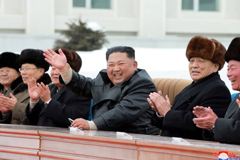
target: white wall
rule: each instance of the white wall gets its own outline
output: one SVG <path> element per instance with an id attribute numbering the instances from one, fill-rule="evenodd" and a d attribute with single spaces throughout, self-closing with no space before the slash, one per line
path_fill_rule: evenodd
<path id="1" fill-rule="evenodd" d="M 139 27 L 138 36 L 143 37 L 160 37 L 165 35 L 165 29 L 166 13 L 165 0 L 150 0 L 152 1 L 146 0 L 139 0 L 140 2 L 140 11 Z"/>
<path id="2" fill-rule="evenodd" d="M 240 34 L 240 12 L 239 8 L 240 4 L 240 0 L 219 0 L 220 6 L 220 12 L 203 12 L 181 11 L 181 0 L 111 0 L 112 9 L 97 9 L 73 8 L 72 4 L 72 0 L 0 0 L 0 33 L 18 33 L 36 35 L 44 35 L 55 34 L 57 31 L 67 29 L 66 22 L 70 22 L 71 20 L 80 18 L 87 21 L 94 21 L 98 23 L 109 33 L 115 34 L 132 35 L 143 37 L 162 37 L 166 35 L 199 34 L 226 35 L 236 35 Z"/>
<path id="3" fill-rule="evenodd" d="M 240 2 L 239 0 L 219 0 L 220 7 L 220 11 L 218 12 L 208 12 L 182 11 L 181 8 L 181 1 L 177 0 L 169 0 L 166 7 L 169 9 L 167 13 L 166 22 L 166 32 L 169 34 L 196 34 L 201 35 L 199 34 L 226 35 L 236 35 L 240 34 L 240 29 L 239 31 L 240 23 L 240 12 L 239 8 Z"/>
<path id="4" fill-rule="evenodd" d="M 27 34 L 44 35 L 53 34 L 55 29 L 54 26 L 54 0 L 25 0 L 27 1 L 26 16 L 25 15 L 26 21 L 26 29 L 25 33 Z"/>

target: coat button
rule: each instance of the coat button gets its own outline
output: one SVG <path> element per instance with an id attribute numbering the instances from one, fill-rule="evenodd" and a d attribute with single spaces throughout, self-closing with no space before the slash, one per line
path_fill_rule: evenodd
<path id="1" fill-rule="evenodd" d="M 111 128 L 113 125 L 113 121 L 111 120 L 109 120 L 108 123 Z"/>

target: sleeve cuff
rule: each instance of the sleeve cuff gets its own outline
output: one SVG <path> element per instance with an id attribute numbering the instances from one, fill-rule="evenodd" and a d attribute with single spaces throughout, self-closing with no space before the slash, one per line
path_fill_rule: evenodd
<path id="1" fill-rule="evenodd" d="M 164 117 L 160 115 L 156 112 L 157 117 L 162 118 Z"/>
<path id="2" fill-rule="evenodd" d="M 2 119 L 6 119 L 6 117 L 10 114 L 8 113 L 4 114 L 2 114 Z"/>
<path id="3" fill-rule="evenodd" d="M 48 100 L 50 101 L 48 101 L 44 103 L 49 104 L 52 99 Z"/>
<path id="4" fill-rule="evenodd" d="M 92 121 L 88 121 L 88 123 L 91 131 L 92 130 L 98 130 L 98 129 L 94 122 Z"/>
<path id="5" fill-rule="evenodd" d="M 32 102 L 30 98 L 30 104 L 29 102 L 30 108 L 30 112 L 38 102 L 39 100 L 36 102 Z"/>
<path id="6" fill-rule="evenodd" d="M 71 81 L 72 77 L 72 70 L 68 63 L 67 64 L 69 68 L 68 71 L 64 72 L 61 72 L 59 71 L 65 84 L 67 84 Z"/>

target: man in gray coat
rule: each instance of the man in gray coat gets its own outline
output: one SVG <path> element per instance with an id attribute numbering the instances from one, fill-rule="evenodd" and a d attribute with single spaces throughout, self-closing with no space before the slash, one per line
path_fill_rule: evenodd
<path id="1" fill-rule="evenodd" d="M 238 94 L 233 100 L 230 104 L 224 117 L 225 118 L 220 118 L 212 111 L 211 106 L 207 108 L 205 108 L 201 106 L 197 106 L 195 107 L 193 113 L 197 116 L 193 120 L 197 127 L 204 129 L 203 134 L 203 138 L 207 140 L 213 140 L 225 143 L 229 143 L 240 144 L 240 108 L 239 110 L 240 104 L 240 94 Z M 228 64 L 228 70 L 227 74 L 228 78 L 231 82 L 232 88 L 234 90 L 240 91 L 240 37 L 235 37 L 230 44 L 228 49 L 225 55 L 225 60 Z"/>
<path id="2" fill-rule="evenodd" d="M 49 49 L 45 53 L 46 61 L 56 68 L 58 68 L 61 74 L 60 81 L 66 85 L 71 90 L 81 96 L 93 98 L 93 105 L 92 110 L 93 116 L 93 120 L 89 121 L 79 118 L 72 123 L 72 126 L 87 130 L 90 129 L 95 130 L 119 131 L 146 134 L 159 134 L 159 129 L 151 125 L 151 118 L 153 111 L 147 101 L 147 98 L 150 93 L 156 91 L 156 88 L 151 78 L 145 70 L 137 68 L 137 63 L 135 60 L 135 52 L 133 48 L 124 46 L 117 46 L 107 50 L 106 55 L 107 65 L 107 69 L 101 70 L 95 79 L 88 78 L 73 71 L 66 62 L 66 58 L 60 48 L 58 54 Z"/>

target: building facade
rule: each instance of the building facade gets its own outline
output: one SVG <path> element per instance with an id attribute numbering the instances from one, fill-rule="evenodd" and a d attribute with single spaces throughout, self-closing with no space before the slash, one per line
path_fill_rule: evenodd
<path id="1" fill-rule="evenodd" d="M 240 0 L 0 0 L 0 34 L 9 33 L 7 34 L 17 33 L 31 35 L 49 35 L 57 33 L 58 31 L 67 29 L 66 23 L 80 18 L 85 21 L 92 22 L 96 22 L 106 30 L 109 35 L 126 35 L 142 37 L 161 37 L 167 35 L 209 34 L 218 35 L 233 35 L 240 34 L 240 12 L 239 8 L 240 4 Z"/>

